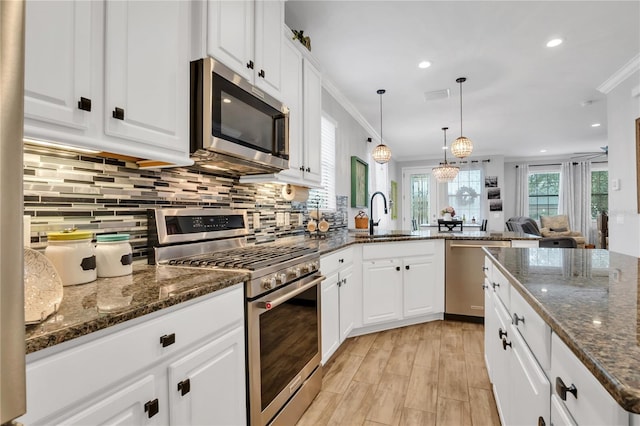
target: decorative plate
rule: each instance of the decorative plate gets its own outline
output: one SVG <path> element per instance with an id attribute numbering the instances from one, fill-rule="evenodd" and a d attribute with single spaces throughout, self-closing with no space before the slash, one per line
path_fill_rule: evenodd
<path id="1" fill-rule="evenodd" d="M 35 250 L 24 247 L 24 280 L 25 302 L 25 324 L 36 324 L 42 322 L 49 316 L 57 311 L 62 300 L 63 294 L 63 287 L 61 279 L 54 267 L 47 257 Z"/>

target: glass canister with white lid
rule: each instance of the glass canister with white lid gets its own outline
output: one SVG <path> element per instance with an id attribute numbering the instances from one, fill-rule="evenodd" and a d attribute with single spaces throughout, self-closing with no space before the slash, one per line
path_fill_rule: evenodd
<path id="1" fill-rule="evenodd" d="M 97 270 L 98 277 L 114 277 L 132 274 L 132 248 L 129 242 L 130 234 L 107 234 L 97 236 L 96 250 Z"/>
<path id="2" fill-rule="evenodd" d="M 82 231 L 74 229 L 58 232 L 51 232 L 47 234 L 48 238 L 48 245 L 45 250 L 45 256 L 51 261 L 59 275 L 64 286 L 87 283 L 96 280 L 97 276 L 95 251 L 92 241 L 93 234 L 88 231 Z"/>

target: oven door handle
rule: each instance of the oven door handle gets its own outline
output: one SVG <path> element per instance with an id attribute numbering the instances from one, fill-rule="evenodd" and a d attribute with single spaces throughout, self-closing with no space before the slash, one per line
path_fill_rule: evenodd
<path id="1" fill-rule="evenodd" d="M 325 276 L 321 275 L 316 278 L 310 282 L 294 289 L 281 296 L 276 298 L 276 299 L 257 302 L 258 308 L 265 310 L 269 310 L 274 308 L 280 305 L 295 296 L 307 290 L 312 287 L 317 285 L 325 279 Z"/>

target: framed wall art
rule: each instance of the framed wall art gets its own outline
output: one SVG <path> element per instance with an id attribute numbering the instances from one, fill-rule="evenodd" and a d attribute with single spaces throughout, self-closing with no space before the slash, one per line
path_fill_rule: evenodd
<path id="1" fill-rule="evenodd" d="M 351 207 L 358 208 L 364 208 L 368 206 L 368 163 L 355 156 L 351 156 Z"/>

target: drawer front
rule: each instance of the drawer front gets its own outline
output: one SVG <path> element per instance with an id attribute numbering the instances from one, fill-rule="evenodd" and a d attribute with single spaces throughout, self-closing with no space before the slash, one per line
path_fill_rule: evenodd
<path id="1" fill-rule="evenodd" d="M 560 400 L 577 424 L 610 425 L 629 425 L 629 414 L 621 408 L 603 387 L 554 332 L 552 336 L 551 369 L 550 379 L 552 388 L 552 394 Z M 558 378 L 562 381 L 567 388 L 575 386 L 577 397 L 567 391 L 564 401 L 559 391 Z"/>
<path id="2" fill-rule="evenodd" d="M 494 267 L 492 262 L 489 257 L 485 256 L 483 270 L 486 278 L 488 278 L 490 282 L 491 281 L 493 276 L 493 271 Z"/>
<path id="3" fill-rule="evenodd" d="M 577 425 L 567 410 L 563 402 L 559 399 L 557 395 L 551 395 L 551 424 L 554 426 L 577 426 Z"/>
<path id="4" fill-rule="evenodd" d="M 511 311 L 509 293 L 510 295 L 510 284 L 506 277 L 495 267 L 492 272 L 492 279 L 491 284 L 495 292 L 504 305 L 508 311 Z"/>
<path id="5" fill-rule="evenodd" d="M 512 324 L 518 330 L 537 359 L 540 365 L 545 371 L 549 371 L 550 367 L 551 347 L 551 329 L 524 299 L 515 288 L 511 288 L 510 294 L 511 300 L 511 314 Z"/>
<path id="6" fill-rule="evenodd" d="M 376 259 L 393 258 L 434 254 L 439 249 L 444 250 L 444 240 L 435 240 L 431 241 L 415 241 L 363 244 L 363 259 Z"/>
<path id="7" fill-rule="evenodd" d="M 353 248 L 347 248 L 322 256 L 320 260 L 320 270 L 325 276 L 333 273 L 337 271 L 341 268 L 345 266 L 353 263 Z"/>
<path id="8" fill-rule="evenodd" d="M 29 409 L 23 420 L 27 424 L 35 423 L 57 411 L 78 403 L 102 389 L 120 382 L 127 377 L 204 340 L 208 336 L 244 323 L 244 300 L 242 286 L 239 288 L 151 319 L 108 335 L 27 364 L 27 402 Z M 171 337 L 163 339 L 168 346 L 163 347 L 160 338 L 175 335 L 175 342 L 170 345 Z"/>

